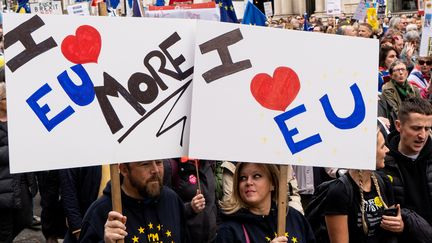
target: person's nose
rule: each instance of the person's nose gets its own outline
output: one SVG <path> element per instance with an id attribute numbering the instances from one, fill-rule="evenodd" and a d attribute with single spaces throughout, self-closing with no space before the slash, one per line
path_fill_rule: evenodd
<path id="1" fill-rule="evenodd" d="M 253 183 L 252 177 L 250 175 L 247 180 L 247 185 L 252 185 Z"/>
<path id="2" fill-rule="evenodd" d="M 418 137 L 422 139 L 426 138 L 428 131 L 426 128 L 425 129 L 421 129 L 421 130 L 418 135 Z"/>
<path id="3" fill-rule="evenodd" d="M 157 161 L 152 161 L 151 172 L 153 174 L 158 174 L 159 172 L 159 168 L 156 162 Z"/>

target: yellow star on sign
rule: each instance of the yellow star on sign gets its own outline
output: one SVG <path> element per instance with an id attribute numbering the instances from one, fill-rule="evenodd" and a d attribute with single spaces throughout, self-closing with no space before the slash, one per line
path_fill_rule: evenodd
<path id="1" fill-rule="evenodd" d="M 144 233 L 144 229 L 145 228 L 141 227 L 138 229 L 140 234 Z"/>
<path id="2" fill-rule="evenodd" d="M 158 231 L 162 230 L 161 229 L 161 225 L 159 223 L 157 227 Z"/>
<path id="3" fill-rule="evenodd" d="M 151 223 L 148 224 L 149 228 L 149 229 L 153 229 L 153 224 Z"/>
<path id="4" fill-rule="evenodd" d="M 231 4 L 230 9 L 232 12 L 234 9 L 234 8 Z"/>
<path id="5" fill-rule="evenodd" d="M 223 5 L 223 3 L 221 1 L 219 4 L 220 9 Z"/>
<path id="6" fill-rule="evenodd" d="M 135 235 L 132 239 L 134 243 L 138 243 L 139 238 L 136 236 Z"/>
<path id="7" fill-rule="evenodd" d="M 298 241 L 296 237 L 292 237 L 292 238 L 291 242 L 295 243 L 299 242 Z"/>
<path id="8" fill-rule="evenodd" d="M 288 239 L 289 235 L 288 232 L 285 232 L 285 237 L 287 237 Z"/>
<path id="9" fill-rule="evenodd" d="M 167 230 L 165 234 L 168 236 L 166 237 L 171 237 L 171 231 Z"/>
<path id="10" fill-rule="evenodd" d="M 270 240 L 270 237 L 266 237 L 264 238 L 268 241 L 266 242 L 270 242 L 271 238 Z"/>
<path id="11" fill-rule="evenodd" d="M 223 7 L 226 9 L 224 10 L 228 10 L 228 6 Z"/>

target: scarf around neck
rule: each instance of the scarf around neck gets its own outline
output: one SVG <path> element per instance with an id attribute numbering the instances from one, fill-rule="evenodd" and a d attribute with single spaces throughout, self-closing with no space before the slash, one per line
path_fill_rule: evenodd
<path id="1" fill-rule="evenodd" d="M 405 80 L 403 84 L 399 84 L 399 83 L 392 79 L 392 82 L 396 88 L 398 92 L 401 96 L 402 99 L 406 98 L 409 95 L 414 95 L 414 91 L 409 84 L 407 80 Z"/>

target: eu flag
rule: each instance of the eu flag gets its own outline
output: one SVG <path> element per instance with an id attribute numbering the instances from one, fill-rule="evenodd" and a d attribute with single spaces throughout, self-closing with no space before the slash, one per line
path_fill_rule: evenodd
<path id="1" fill-rule="evenodd" d="M 256 25 L 261 26 L 265 26 L 267 18 L 266 17 L 253 3 L 249 1 L 247 4 L 244 14 L 243 21 L 242 19 L 242 24 Z"/>
<path id="2" fill-rule="evenodd" d="M 227 22 L 238 23 L 238 20 L 235 13 L 234 7 L 232 3 L 232 0 L 216 0 L 216 2 L 219 6 L 220 10 L 221 22 Z"/>
<path id="3" fill-rule="evenodd" d="M 156 0 L 156 4 L 155 2 L 154 6 L 165 6 L 165 1 L 163 0 Z"/>
<path id="4" fill-rule="evenodd" d="M 116 9 L 118 6 L 120 2 L 120 0 L 108 0 L 107 3 L 109 6 L 109 7 L 113 7 L 111 8 Z"/>
<path id="5" fill-rule="evenodd" d="M 29 0 L 18 0 L 18 6 L 16 12 L 19 13 L 30 13 Z"/>

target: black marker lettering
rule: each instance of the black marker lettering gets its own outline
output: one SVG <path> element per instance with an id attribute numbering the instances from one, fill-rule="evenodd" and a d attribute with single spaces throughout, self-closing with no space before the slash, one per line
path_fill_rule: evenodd
<path id="1" fill-rule="evenodd" d="M 50 37 L 37 45 L 31 35 L 31 33 L 43 26 L 44 24 L 43 20 L 37 15 L 34 16 L 14 29 L 8 32 L 5 36 L 5 49 L 6 49 L 14 44 L 19 41 L 22 43 L 25 48 L 25 50 L 9 60 L 7 63 L 7 65 L 12 72 L 16 71 L 20 67 L 39 55 L 57 46 L 57 44 L 52 37 Z"/>

